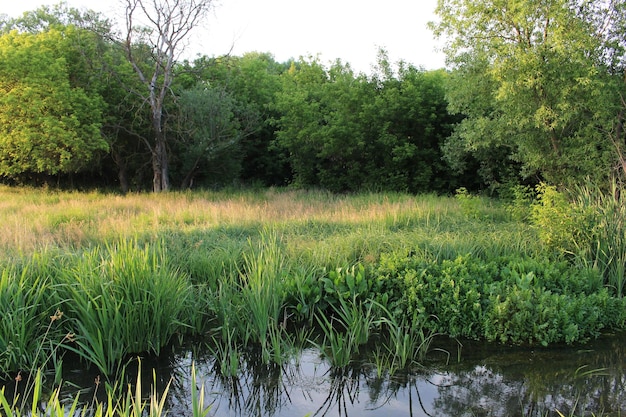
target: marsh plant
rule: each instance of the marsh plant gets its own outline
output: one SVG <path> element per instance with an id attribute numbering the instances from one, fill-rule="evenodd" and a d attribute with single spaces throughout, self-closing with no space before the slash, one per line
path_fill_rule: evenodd
<path id="1" fill-rule="evenodd" d="M 387 361 L 386 365 L 390 373 L 393 374 L 398 370 L 406 371 L 411 367 L 422 363 L 429 352 L 433 339 L 435 335 L 429 332 L 420 324 L 420 320 L 416 319 L 412 321 L 398 321 L 389 315 L 384 320 L 386 330 L 387 338 L 382 344 L 387 353 L 385 357 Z"/>
<path id="2" fill-rule="evenodd" d="M 105 375 L 114 375 L 128 354 L 147 352 L 158 355 L 174 334 L 185 330 L 184 316 L 187 301 L 193 290 L 187 278 L 170 265 L 163 248 L 159 243 L 142 245 L 134 241 L 122 241 L 102 248 L 97 247 L 83 253 L 81 257 L 71 258 L 58 273 L 60 283 L 57 289 L 59 300 L 67 300 L 64 308 L 70 322 L 72 331 L 76 333 L 75 347 L 69 346 L 89 364 L 95 365 Z"/>
<path id="3" fill-rule="evenodd" d="M 623 297 L 626 271 L 626 208 L 619 185 L 613 181 L 607 190 L 590 183 L 582 184 L 567 192 L 559 191 L 553 186 L 541 184 L 537 187 L 538 199 L 532 207 L 531 219 L 538 228 L 540 237 L 547 247 L 573 259 L 577 263 L 588 268 L 593 268 L 599 271 L 604 280 L 604 284 L 611 288 L 618 297 Z"/>
<path id="4" fill-rule="evenodd" d="M 50 282 L 44 277 L 33 276 L 28 265 L 22 268 L 14 267 L 5 267 L 0 273 L 0 323 L 0 376 L 5 377 L 17 369 L 25 369 L 42 364 L 48 347 L 44 340 L 42 326 L 48 304 L 46 297 L 46 289 Z"/>
<path id="5" fill-rule="evenodd" d="M 587 184 L 576 189 L 576 204 L 581 207 L 588 207 L 595 213 L 593 235 L 590 244 L 586 247 L 579 248 L 581 258 L 590 263 L 600 271 L 607 285 L 614 290 L 618 297 L 624 296 L 626 277 L 626 206 L 619 186 L 614 181 L 609 189 L 604 191 L 598 187 Z"/>
<path id="6" fill-rule="evenodd" d="M 287 360 L 295 348 L 312 339 L 339 367 L 352 362 L 368 343 L 378 343 L 376 361 L 401 369 L 421 361 L 433 334 L 512 343 L 544 344 L 581 342 L 606 331 L 626 328 L 623 293 L 625 260 L 624 209 L 617 191 L 580 190 L 577 201 L 551 188 L 541 189 L 529 217 L 509 212 L 504 204 L 463 191 L 458 197 L 418 196 L 395 193 L 330 194 L 325 192 L 287 189 L 209 191 L 127 196 L 0 188 L 0 195 L 8 204 L 0 210 L 0 221 L 6 229 L 0 240 L 0 373 L 11 377 L 20 369 L 35 369 L 46 364 L 58 370 L 65 348 L 77 353 L 86 365 L 94 366 L 107 378 L 113 378 L 134 353 L 159 355 L 167 344 L 191 336 L 213 341 L 223 374 L 234 375 L 241 366 L 240 356 L 259 349 L 259 359 L 267 366 Z M 48 318 L 58 309 L 65 315 L 50 328 Z M 528 219 L 539 227 L 528 227 Z"/>
<path id="7" fill-rule="evenodd" d="M 146 400 L 143 394 L 141 370 L 141 360 L 139 366 L 136 380 L 134 384 L 128 384 L 126 391 L 116 382 L 113 386 L 107 385 L 106 402 L 79 403 L 80 397 L 78 393 L 70 403 L 61 398 L 61 386 L 56 387 L 49 395 L 44 395 L 43 386 L 44 377 L 40 369 L 35 373 L 33 379 L 33 388 L 28 398 L 28 404 L 19 401 L 19 395 L 7 393 L 4 386 L 0 391 L 0 412 L 5 417 L 62 417 L 69 416 L 110 417 L 138 417 L 147 415 L 151 417 L 165 417 L 167 413 L 166 404 L 168 398 L 171 379 L 161 391 L 157 390 L 157 376 L 153 369 L 152 374 L 152 383 L 149 396 Z M 210 412 L 210 406 L 205 405 L 204 383 L 198 386 L 195 364 L 191 365 L 191 405 L 192 417 L 207 417 Z M 96 381 L 97 386 L 101 383 Z"/>
<path id="8" fill-rule="evenodd" d="M 279 329 L 286 327 L 285 298 L 285 283 L 288 278 L 289 269 L 282 251 L 276 234 L 264 232 L 260 236 L 258 247 L 250 240 L 250 250 L 243 255 L 243 268 L 240 274 L 241 286 L 240 290 L 242 305 L 246 311 L 247 325 L 247 334 L 252 342 L 260 344 L 263 361 L 269 363 L 273 346 L 278 346 L 275 339 L 283 333 Z"/>
<path id="9" fill-rule="evenodd" d="M 377 328 L 380 322 L 375 313 L 376 303 L 370 300 L 360 301 L 355 295 L 352 299 L 345 300 L 340 296 L 338 305 L 332 308 L 330 314 L 320 311 L 316 316 L 319 327 L 322 333 L 322 343 L 314 343 L 318 348 L 329 360 L 333 367 L 345 367 L 351 363 L 355 354 L 359 352 L 360 347 L 368 343 L 373 333 Z"/>

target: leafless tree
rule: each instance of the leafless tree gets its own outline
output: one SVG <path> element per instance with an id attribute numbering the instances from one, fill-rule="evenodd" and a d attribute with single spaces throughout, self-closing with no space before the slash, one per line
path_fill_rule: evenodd
<path id="1" fill-rule="evenodd" d="M 190 32 L 201 23 L 213 6 L 214 0 L 123 0 L 125 5 L 126 37 L 124 44 L 127 58 L 137 74 L 144 88 L 139 93 L 151 110 L 151 121 L 154 138 L 145 142 L 151 153 L 153 176 L 153 192 L 166 191 L 170 188 L 168 166 L 168 144 L 164 123 L 164 104 L 170 95 L 170 87 L 172 83 L 174 64 L 186 45 Z M 147 61 L 138 51 L 148 51 L 151 55 Z"/>

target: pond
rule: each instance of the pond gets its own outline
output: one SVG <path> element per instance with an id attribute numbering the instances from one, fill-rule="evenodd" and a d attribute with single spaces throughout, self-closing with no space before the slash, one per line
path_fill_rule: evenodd
<path id="1" fill-rule="evenodd" d="M 177 416 L 190 415 L 191 362 L 195 364 L 198 383 L 204 383 L 207 401 L 211 403 L 211 416 L 386 416 L 436 416 L 440 417 L 477 416 L 557 416 L 557 409 L 565 415 L 588 415 L 619 416 L 626 412 L 626 333 L 604 337 L 583 346 L 539 349 L 526 349 L 477 343 L 440 340 L 423 367 L 402 375 L 378 377 L 375 365 L 362 363 L 357 366 L 339 370 L 331 368 L 315 349 L 306 349 L 283 366 L 266 366 L 250 352 L 243 361 L 239 377 L 219 377 L 215 358 L 192 348 L 174 351 L 158 360 L 142 359 L 143 387 L 149 387 L 153 380 L 152 369 L 156 371 L 157 388 L 163 389 L 171 379 L 167 403 L 168 415 Z M 64 376 L 66 381 L 88 388 L 84 394 L 86 402 L 93 395 L 94 375 L 79 369 L 67 369 Z M 69 399 L 76 391 L 64 393 Z"/>

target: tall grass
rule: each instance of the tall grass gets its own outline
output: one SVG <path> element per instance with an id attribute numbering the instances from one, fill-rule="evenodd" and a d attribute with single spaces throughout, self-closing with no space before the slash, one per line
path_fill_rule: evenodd
<path id="1" fill-rule="evenodd" d="M 334 195 L 321 191 L 278 190 L 210 192 L 176 192 L 159 195 L 82 193 L 0 187 L 0 221 L 6 229 L 0 237 L 0 264 L 3 271 L 0 298 L 13 301 L 2 305 L 4 324 L 0 324 L 0 342 L 7 346 L 0 352 L 0 371 L 8 373 L 28 363 L 41 363 L 27 341 L 42 336 L 47 318 L 59 307 L 65 314 L 56 341 L 68 333 L 75 333 L 74 342 L 64 344 L 106 375 L 113 375 L 130 353 L 145 352 L 156 354 L 176 335 L 211 333 L 224 349 L 236 350 L 248 342 L 261 346 L 263 362 L 279 362 L 286 354 L 287 328 L 296 324 L 316 325 L 315 314 L 319 308 L 325 309 L 323 279 L 332 271 L 357 265 L 375 265 L 384 253 L 425 253 L 434 258 L 453 258 L 470 253 L 491 256 L 510 253 L 540 253 L 542 246 L 524 223 L 507 220 L 506 209 L 481 198 L 477 216 L 466 210 L 458 198 L 375 193 L 354 195 Z"/>
<path id="2" fill-rule="evenodd" d="M 241 292 L 242 302 L 247 311 L 246 315 L 249 322 L 250 337 L 261 345 L 264 361 L 269 362 L 270 345 L 269 340 L 270 331 L 273 331 L 281 325 L 283 321 L 285 294 L 285 284 L 289 271 L 277 237 L 275 233 L 261 233 L 259 245 L 255 247 L 251 241 L 250 251 L 243 255 L 243 269 L 241 273 Z"/>
<path id="3" fill-rule="evenodd" d="M 82 253 L 80 257 L 70 258 L 58 273 L 59 279 L 57 294 L 75 334 L 75 347 L 71 348 L 90 364 L 95 364 L 104 375 L 113 375 L 126 356 L 132 353 L 150 352 L 158 355 L 161 348 L 165 346 L 176 332 L 184 331 L 186 306 L 191 295 L 192 288 L 186 276 L 171 266 L 160 243 L 142 246 L 135 241 L 122 241 L 103 247 L 96 247 Z"/>
<path id="4" fill-rule="evenodd" d="M 210 248 L 218 238 L 221 247 L 229 247 L 236 242 L 245 244 L 247 237 L 269 227 L 287 238 L 285 252 L 289 254 L 302 248 L 319 254 L 315 257 L 330 259 L 334 256 L 365 257 L 398 245 L 411 245 L 412 237 L 432 235 L 437 232 L 452 232 L 451 239 L 466 234 L 478 235 L 485 229 L 495 225 L 524 230 L 521 223 L 505 223 L 506 210 L 486 200 L 480 216 L 468 218 L 457 198 L 429 196 L 415 196 L 396 194 L 366 194 L 337 196 L 317 191 L 270 190 L 251 192 L 174 192 L 162 195 L 134 194 L 123 196 L 111 194 L 48 191 L 0 186 L 0 218 L 4 231 L 0 238 L 0 250 L 6 254 L 30 254 L 47 247 L 78 249 L 136 237 L 141 242 L 161 238 L 189 236 L 203 248 Z M 504 235 L 499 237 L 509 244 Z"/>
<path id="5" fill-rule="evenodd" d="M 6 264 L 0 267 L 0 378 L 8 377 L 11 372 L 21 369 L 30 369 L 34 367 L 42 366 L 54 349 L 51 340 L 63 340 L 57 321 L 56 311 L 58 307 L 48 296 L 51 290 L 51 277 L 45 274 L 44 265 L 48 262 L 54 262 L 49 256 L 43 254 L 35 256 L 24 263 Z"/>
<path id="6" fill-rule="evenodd" d="M 617 183 L 613 183 L 607 191 L 591 184 L 586 184 L 577 188 L 575 192 L 577 205 L 587 208 L 594 213 L 594 228 L 588 231 L 589 239 L 578 248 L 580 258 L 598 268 L 605 279 L 605 283 L 612 288 L 619 297 L 624 296 L 626 280 L 626 208 Z"/>

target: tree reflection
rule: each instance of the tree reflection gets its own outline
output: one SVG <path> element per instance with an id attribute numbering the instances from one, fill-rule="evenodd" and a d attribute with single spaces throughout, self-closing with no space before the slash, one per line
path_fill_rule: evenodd
<path id="1" fill-rule="evenodd" d="M 556 409 L 566 415 L 623 415 L 626 410 L 626 351 L 625 336 L 600 340 L 579 350 L 575 348 L 538 350 L 490 349 L 467 347 L 461 361 L 456 363 L 434 362 L 425 367 L 393 374 L 381 373 L 365 359 L 345 368 L 333 368 L 313 350 L 308 350 L 281 365 L 263 363 L 261 357 L 252 350 L 243 351 L 240 361 L 240 374 L 236 377 L 223 377 L 220 372 L 220 365 L 213 356 L 189 350 L 164 356 L 157 361 L 142 359 L 142 384 L 147 399 L 154 382 L 161 391 L 170 383 L 167 405 L 170 415 L 190 415 L 191 363 L 196 363 L 198 384 L 205 383 L 205 396 L 213 401 L 211 415 L 218 417 L 230 415 L 263 416 L 301 416 L 311 412 L 316 416 L 335 415 L 342 417 L 366 415 L 441 417 L 462 416 L 506 416 L 535 417 L 556 416 Z M 64 378 L 84 387 L 93 387 L 94 375 L 85 375 L 85 385 L 65 374 Z M 126 380 L 131 383 L 136 376 L 132 363 L 127 371 Z M 91 388 L 85 400 L 90 401 L 93 392 Z M 152 375 L 151 368 L 156 369 L 156 380 Z M 66 395 L 71 398 L 75 391 Z"/>

